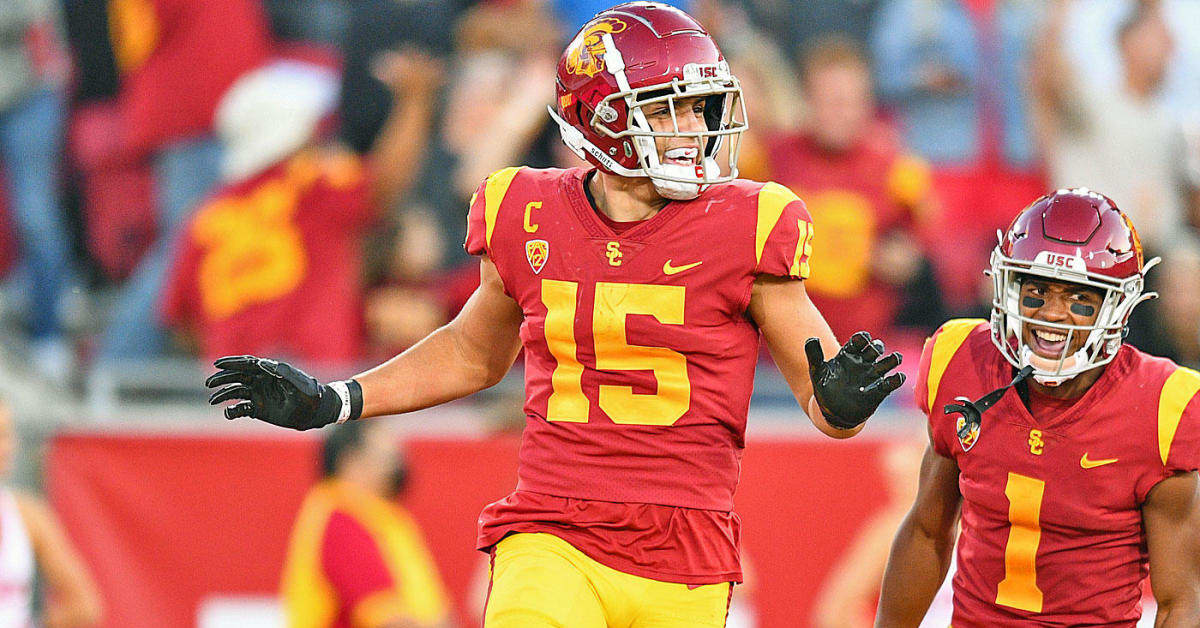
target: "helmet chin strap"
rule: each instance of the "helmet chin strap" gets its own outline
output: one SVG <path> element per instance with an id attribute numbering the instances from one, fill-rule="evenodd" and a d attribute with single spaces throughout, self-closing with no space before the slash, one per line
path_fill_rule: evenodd
<path id="1" fill-rule="evenodd" d="M 1035 381 L 1045 386 L 1056 387 L 1073 378 L 1077 374 L 1063 375 L 1052 375 L 1060 370 L 1068 371 L 1086 362 L 1088 358 L 1086 348 L 1082 348 L 1073 354 L 1059 359 L 1049 359 L 1038 355 L 1029 347 L 1022 344 L 1020 351 L 1020 361 L 1023 366 L 1031 366 L 1034 370 L 1032 376 Z"/>

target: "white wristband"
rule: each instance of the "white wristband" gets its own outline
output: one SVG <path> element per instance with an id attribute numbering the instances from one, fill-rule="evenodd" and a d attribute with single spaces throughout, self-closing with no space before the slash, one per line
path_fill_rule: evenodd
<path id="1" fill-rule="evenodd" d="M 351 405 L 349 389 L 345 381 L 334 381 L 329 384 L 330 388 L 336 392 L 341 402 L 340 413 L 335 423 L 341 424 L 348 420 L 351 415 Z"/>

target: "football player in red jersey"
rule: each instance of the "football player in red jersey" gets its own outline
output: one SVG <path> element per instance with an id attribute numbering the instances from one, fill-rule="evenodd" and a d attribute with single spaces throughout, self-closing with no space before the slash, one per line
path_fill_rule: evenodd
<path id="1" fill-rule="evenodd" d="M 554 170 L 508 168 L 489 175 L 470 203 L 466 249 L 481 256 L 481 286 L 456 318 L 404 353 L 350 380 L 322 384 L 284 363 L 247 356 L 218 359 L 212 401 L 241 400 L 225 410 L 227 418 L 246 416 L 301 430 L 343 420 L 411 411 L 465 396 L 498 382 L 524 347 L 527 413 L 516 492 L 484 509 L 477 546 L 492 553 L 492 580 L 485 621 L 487 626 L 722 626 L 733 581 L 740 581 L 739 520 L 732 510 L 760 332 L 800 403 L 819 430 L 838 439 L 855 435 L 885 396 L 903 383 L 898 356 L 861 331 L 841 347 L 803 290 L 812 233 L 805 205 L 785 187 L 736 179 L 736 140 L 745 127 L 740 88 L 712 39 L 689 15 L 665 5 L 638 1 L 602 12 L 586 24 L 564 52 L 557 69 L 557 108 L 551 111 L 566 144 L 595 167 Z M 723 173 L 716 159 L 729 140 L 729 173 Z"/>
<path id="2" fill-rule="evenodd" d="M 1158 605 L 1157 628 L 1200 626 L 1200 405 L 1200 374 L 1122 343 L 1131 309 L 1154 294 L 1143 293 L 1144 274 L 1157 260 L 1145 261 L 1134 227 L 1108 198 L 1081 188 L 1042 196 L 1018 215 L 991 256 L 994 296 L 991 320 L 951 320 L 925 344 L 918 375 L 917 400 L 929 417 L 930 445 L 925 451 L 916 502 L 898 531 L 885 576 L 876 627 L 917 626 L 946 573 L 961 511 L 953 622 L 955 628 L 1021 626 L 1135 626 L 1141 614 L 1142 583 L 1148 573 Z"/>

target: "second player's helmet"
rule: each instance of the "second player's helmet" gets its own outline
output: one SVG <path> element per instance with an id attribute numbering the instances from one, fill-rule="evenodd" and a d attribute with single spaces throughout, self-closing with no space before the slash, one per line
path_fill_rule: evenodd
<path id="1" fill-rule="evenodd" d="M 991 273 L 994 289 L 991 320 L 992 340 L 1007 360 L 1016 367 L 1034 366 L 1033 377 L 1045 385 L 1057 385 L 1081 373 L 1111 361 L 1122 343 L 1129 316 L 1137 304 L 1157 295 L 1144 292 L 1144 274 L 1160 260 L 1143 261 L 1143 249 L 1133 225 L 1110 198 L 1083 188 L 1060 190 L 1038 199 L 1018 214 L 991 255 Z M 1020 314 L 1020 283 L 1028 275 L 1087 286 L 1101 291 L 1102 302 L 1093 325 L 1075 325 L 1030 319 Z M 1026 323 L 1059 330 L 1067 335 L 1062 355 L 1052 361 L 1039 356 L 1024 343 L 1023 329 Z M 1086 343 L 1072 355 L 1067 355 L 1074 340 L 1086 333 Z"/>
<path id="2" fill-rule="evenodd" d="M 707 185 L 735 179 L 739 139 L 747 124 L 740 86 L 718 48 L 704 28 L 685 12 L 667 5 L 650 2 L 633 2 L 602 11 L 585 24 L 567 47 L 558 63 L 556 84 L 557 104 L 549 112 L 558 124 L 564 143 L 582 158 L 606 172 L 627 177 L 649 177 L 664 197 L 682 200 L 696 197 Z M 705 97 L 705 130 L 697 132 L 682 132 L 676 119 L 672 131 L 653 131 L 642 108 L 664 102 L 673 113 L 675 98 Z M 661 162 L 655 143 L 657 137 L 696 137 L 704 155 L 695 167 Z M 722 173 L 715 158 L 726 137 L 730 137 L 728 173 Z"/>

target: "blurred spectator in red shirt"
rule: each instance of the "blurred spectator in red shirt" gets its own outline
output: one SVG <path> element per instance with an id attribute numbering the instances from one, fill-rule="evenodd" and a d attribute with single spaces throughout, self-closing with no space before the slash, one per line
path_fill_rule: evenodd
<path id="1" fill-rule="evenodd" d="M 322 479 L 307 494 L 293 528 L 282 578 L 281 595 L 288 626 L 292 628 L 429 628 L 451 626 L 447 592 L 418 525 L 409 512 L 395 501 L 405 488 L 408 470 L 385 421 L 352 421 L 329 430 L 322 449 Z"/>
<path id="2" fill-rule="evenodd" d="M 844 338 L 861 329 L 887 336 L 896 325 L 917 327 L 926 332 L 940 323 L 942 315 L 929 261 L 916 231 L 934 212 L 929 173 L 926 163 L 904 151 L 894 133 L 878 120 L 872 94 L 870 67 L 862 51 L 852 40 L 835 37 L 821 40 L 806 52 L 802 66 L 802 79 L 807 106 L 801 133 L 775 137 L 770 147 L 771 178 L 791 187 L 806 203 L 812 216 L 816 235 L 810 260 L 812 273 L 805 287 L 813 301 L 824 314 L 838 337 Z"/>
<path id="3" fill-rule="evenodd" d="M 385 360 L 412 346 L 455 316 L 479 285 L 478 264 L 463 263 L 443 271 L 442 233 L 433 212 L 418 204 L 404 206 L 394 233 L 387 234 L 380 270 L 383 277 L 375 282 L 366 297 L 365 314 L 369 355 L 374 359 Z"/>
<path id="4" fill-rule="evenodd" d="M 156 152 L 174 142 L 210 135 L 215 110 L 226 89 L 242 74 L 264 62 L 270 51 L 266 24 L 260 4 L 251 0 L 110 0 L 109 24 L 121 80 L 120 95 L 122 130 L 119 148 L 124 154 L 135 158 Z"/>
<path id="5" fill-rule="evenodd" d="M 114 361 L 154 357 L 164 350 L 165 335 L 154 310 L 166 274 L 169 252 L 188 216 L 217 183 L 221 158 L 220 144 L 212 133 L 213 114 L 226 89 L 241 75 L 265 62 L 271 49 L 261 4 L 254 0 L 110 0 L 106 13 L 120 86 L 115 107 L 88 109 L 76 125 L 76 157 L 89 176 L 108 171 L 135 168 L 149 159 L 153 172 L 157 237 L 122 288 L 111 312 L 109 325 L 101 339 L 99 351 L 101 360 Z"/>
<path id="6" fill-rule="evenodd" d="M 363 237 L 381 207 L 389 206 L 412 182 L 410 165 L 423 152 L 439 66 L 418 53 L 388 55 L 377 69 L 398 97 L 396 106 L 371 154 L 363 158 L 337 145 L 321 144 L 320 126 L 337 104 L 337 77 L 315 66 L 283 60 L 249 74 L 232 86 L 217 115 L 218 129 L 227 147 L 223 171 L 228 183 L 198 211 L 187 230 L 173 268 L 163 304 L 163 317 L 173 326 L 196 331 L 205 358 L 234 353 L 272 352 L 324 366 L 346 366 L 363 357 L 361 250 Z"/>

